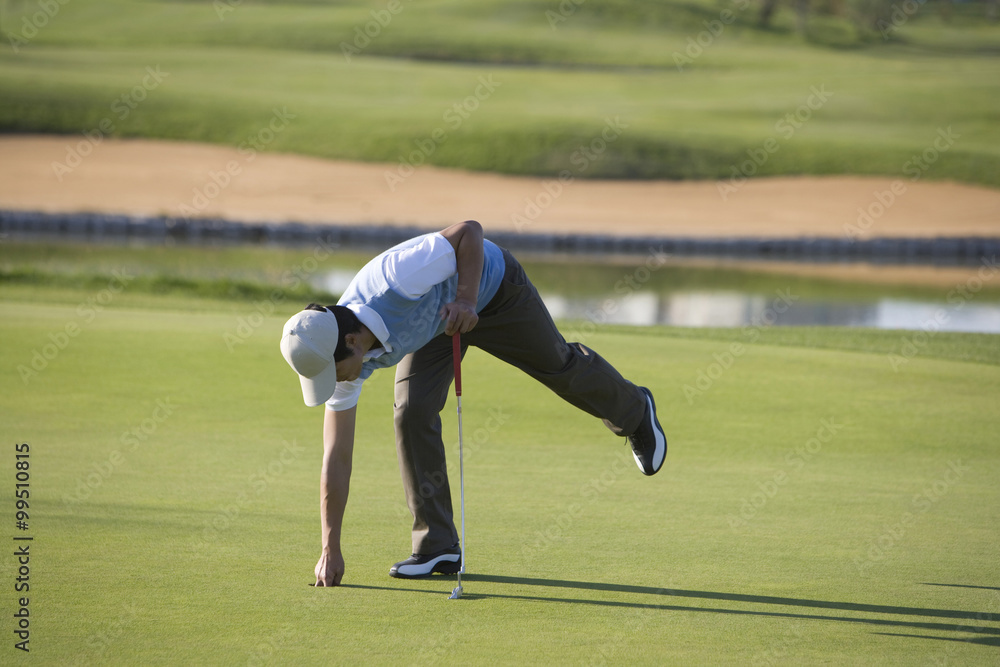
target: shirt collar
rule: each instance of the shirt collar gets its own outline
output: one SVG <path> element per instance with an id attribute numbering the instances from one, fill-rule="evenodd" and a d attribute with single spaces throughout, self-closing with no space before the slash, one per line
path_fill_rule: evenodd
<path id="1" fill-rule="evenodd" d="M 365 304 L 353 304 L 345 304 L 358 317 L 359 321 L 369 329 L 381 343 L 383 350 L 372 350 L 365 354 L 365 359 L 379 357 L 384 353 L 390 353 L 394 350 L 388 342 L 389 336 L 389 332 L 380 315 Z"/>

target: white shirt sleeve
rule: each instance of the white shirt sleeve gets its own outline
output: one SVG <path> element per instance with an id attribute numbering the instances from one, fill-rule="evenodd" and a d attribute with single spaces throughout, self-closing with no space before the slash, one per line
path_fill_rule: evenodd
<path id="1" fill-rule="evenodd" d="M 386 254 L 382 266 L 383 273 L 390 287 L 407 298 L 416 299 L 430 291 L 434 286 L 446 280 L 457 273 L 457 259 L 453 246 L 439 233 L 431 233 L 419 238 L 417 242 L 402 249 Z M 336 411 L 348 410 L 358 404 L 364 379 L 338 382 L 334 394 L 326 404 L 327 408 Z M 375 354 L 366 355 L 366 359 L 381 355 L 381 350 Z"/>
<path id="2" fill-rule="evenodd" d="M 448 279 L 457 272 L 457 258 L 453 247 L 439 232 L 423 236 L 419 242 L 396 252 L 386 255 L 383 266 L 383 271 L 388 283 L 394 290 L 410 299 L 416 299 L 430 291 L 432 287 Z"/>
<path id="3" fill-rule="evenodd" d="M 358 404 L 364 380 L 360 378 L 352 381 L 343 381 L 337 382 L 334 394 L 326 404 L 327 408 L 336 411 L 342 411 L 350 409 Z"/>

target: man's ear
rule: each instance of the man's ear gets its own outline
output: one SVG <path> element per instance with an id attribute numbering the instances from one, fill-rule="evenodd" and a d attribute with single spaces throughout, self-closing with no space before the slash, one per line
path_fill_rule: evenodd
<path id="1" fill-rule="evenodd" d="M 344 341 L 345 345 L 351 349 L 352 353 L 356 348 L 358 341 L 358 335 L 355 333 L 348 333 L 344 335 Z"/>

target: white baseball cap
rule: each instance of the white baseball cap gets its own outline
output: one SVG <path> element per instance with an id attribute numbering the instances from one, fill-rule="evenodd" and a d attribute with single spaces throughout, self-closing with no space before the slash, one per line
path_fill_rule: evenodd
<path id="1" fill-rule="evenodd" d="M 286 361 L 299 376 L 305 404 L 311 408 L 323 404 L 333 396 L 336 386 L 336 366 L 334 355 L 339 339 L 339 329 L 335 315 L 327 309 L 323 311 L 304 310 L 291 317 L 284 326 L 280 347 L 282 354 Z"/>

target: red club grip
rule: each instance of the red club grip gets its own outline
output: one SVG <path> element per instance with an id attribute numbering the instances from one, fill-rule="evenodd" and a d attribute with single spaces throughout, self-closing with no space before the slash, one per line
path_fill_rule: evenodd
<path id="1" fill-rule="evenodd" d="M 457 333 L 452 336 L 453 340 L 453 358 L 456 396 L 461 396 L 462 392 L 461 385 L 461 349 L 460 334 Z"/>

